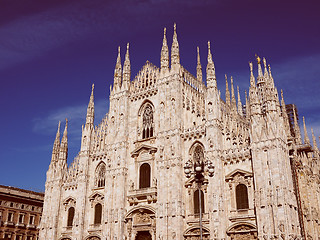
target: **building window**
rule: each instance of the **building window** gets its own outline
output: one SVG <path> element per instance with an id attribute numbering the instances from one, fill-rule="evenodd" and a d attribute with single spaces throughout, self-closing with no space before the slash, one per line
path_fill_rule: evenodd
<path id="1" fill-rule="evenodd" d="M 19 214 L 19 217 L 18 222 L 20 223 L 24 223 L 24 214 Z"/>
<path id="2" fill-rule="evenodd" d="M 95 205 L 95 209 L 94 220 L 94 224 L 101 224 L 102 214 L 102 205 L 99 203 Z"/>
<path id="3" fill-rule="evenodd" d="M 29 224 L 32 225 L 34 224 L 35 216 L 34 215 L 30 215 L 29 220 Z"/>
<path id="4" fill-rule="evenodd" d="M 16 236 L 15 240 L 22 240 L 22 235 L 16 235 Z"/>
<path id="5" fill-rule="evenodd" d="M 246 185 L 242 184 L 238 184 L 236 187 L 236 199 L 237 209 L 239 210 L 244 209 L 248 209 L 249 207 L 248 198 L 248 194 Z"/>
<path id="6" fill-rule="evenodd" d="M 104 164 L 103 162 L 99 164 L 96 170 L 95 186 L 98 187 L 104 187 L 105 185 L 105 175 L 106 171 L 105 162 Z"/>
<path id="7" fill-rule="evenodd" d="M 68 216 L 67 225 L 68 227 L 72 227 L 73 226 L 73 222 L 75 211 L 74 207 L 70 207 L 68 210 Z"/>
<path id="8" fill-rule="evenodd" d="M 8 219 L 7 220 L 8 222 L 12 222 L 13 220 L 13 215 L 15 215 L 11 212 L 9 212 L 8 215 Z"/>
<path id="9" fill-rule="evenodd" d="M 149 164 L 147 163 L 145 163 L 140 166 L 140 172 L 139 183 L 139 187 L 140 189 L 144 188 L 148 188 L 150 187 L 151 173 L 151 168 Z"/>
<path id="10" fill-rule="evenodd" d="M 146 139 L 154 136 L 153 130 L 153 110 L 150 104 L 147 104 L 147 105 L 144 110 L 143 115 L 143 126 L 142 135 L 142 139 Z"/>
<path id="11" fill-rule="evenodd" d="M 200 206 L 199 202 L 200 204 L 199 194 L 199 190 L 196 190 L 194 193 L 194 213 L 195 215 L 200 214 Z M 200 190 L 201 198 L 201 212 L 204 213 L 205 211 L 204 198 L 204 194 L 202 190 Z"/>

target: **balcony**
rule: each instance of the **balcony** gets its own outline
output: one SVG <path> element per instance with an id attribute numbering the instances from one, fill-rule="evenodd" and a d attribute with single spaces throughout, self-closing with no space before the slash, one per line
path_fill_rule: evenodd
<path id="1" fill-rule="evenodd" d="M 14 226 L 14 223 L 11 221 L 5 221 L 3 225 L 6 226 L 10 227 L 8 226 Z"/>
<path id="2" fill-rule="evenodd" d="M 14 226 L 24 228 L 26 225 L 23 223 L 18 223 Z"/>
<path id="3" fill-rule="evenodd" d="M 150 204 L 151 203 L 155 203 L 157 200 L 157 188 L 155 187 L 148 187 L 150 188 L 145 188 L 133 190 L 129 190 L 128 197 L 128 201 L 130 204 L 130 206 L 145 202 Z"/>
<path id="4" fill-rule="evenodd" d="M 34 224 L 29 224 L 28 223 L 27 228 L 31 229 L 35 229 L 36 227 L 36 225 Z"/>

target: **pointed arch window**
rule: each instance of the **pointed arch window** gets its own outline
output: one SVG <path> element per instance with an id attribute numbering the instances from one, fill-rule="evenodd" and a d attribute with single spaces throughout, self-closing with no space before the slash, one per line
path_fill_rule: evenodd
<path id="1" fill-rule="evenodd" d="M 106 168 L 105 163 L 100 163 L 97 168 L 96 170 L 95 177 L 95 186 L 98 187 L 104 187 L 105 185 L 105 178 Z"/>
<path id="2" fill-rule="evenodd" d="M 204 154 L 203 149 L 200 145 L 197 145 L 194 150 L 193 156 L 194 162 L 201 162 L 199 163 L 203 162 L 204 158 Z"/>
<path id="3" fill-rule="evenodd" d="M 144 188 L 148 188 L 150 187 L 151 173 L 151 168 L 149 164 L 147 163 L 143 163 L 140 167 L 139 185 L 140 190 L 141 189 Z"/>
<path id="4" fill-rule="evenodd" d="M 70 207 L 68 210 L 68 214 L 67 225 L 68 227 L 72 227 L 73 226 L 73 222 L 75 213 L 75 209 L 74 207 Z"/>
<path id="5" fill-rule="evenodd" d="M 144 139 L 148 138 L 153 137 L 154 133 L 153 126 L 154 126 L 153 121 L 153 110 L 151 105 L 149 104 L 148 103 L 144 110 L 142 119 L 143 121 L 142 139 Z"/>
<path id="6" fill-rule="evenodd" d="M 199 215 L 200 213 L 200 207 L 199 190 L 195 190 L 197 191 L 194 191 L 194 213 L 195 215 Z M 204 198 L 204 194 L 202 190 L 200 190 L 201 192 L 200 191 L 201 197 L 201 212 L 204 213 L 205 211 Z"/>
<path id="7" fill-rule="evenodd" d="M 101 224 L 102 214 L 102 205 L 99 203 L 98 202 L 95 206 L 94 211 L 94 224 Z"/>
<path id="8" fill-rule="evenodd" d="M 239 210 L 244 209 L 248 209 L 249 207 L 248 197 L 248 193 L 246 185 L 242 184 L 238 184 L 236 187 L 236 199 L 237 209 Z"/>

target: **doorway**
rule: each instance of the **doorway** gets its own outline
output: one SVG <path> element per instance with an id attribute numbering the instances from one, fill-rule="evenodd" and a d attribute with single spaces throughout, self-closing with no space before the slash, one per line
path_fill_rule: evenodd
<path id="1" fill-rule="evenodd" d="M 136 238 L 134 239 L 137 240 L 152 240 L 152 237 L 149 231 L 139 231 L 137 234 Z"/>

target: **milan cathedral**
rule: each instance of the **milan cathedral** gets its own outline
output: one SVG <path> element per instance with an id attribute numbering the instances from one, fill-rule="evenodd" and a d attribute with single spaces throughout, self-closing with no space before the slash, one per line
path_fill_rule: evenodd
<path id="1" fill-rule="evenodd" d="M 68 148 L 67 131 L 67 121 L 60 141 L 60 122 L 53 147 L 52 156 L 46 178 L 44 207 L 40 228 L 40 239 L 56 240 L 193 240 L 202 238 L 207 240 L 268 239 L 320 239 L 320 156 L 316 138 L 312 132 L 312 140 L 309 139 L 304 118 L 303 129 L 299 127 L 297 111 L 294 105 L 291 109 L 286 106 L 282 91 L 279 97 L 270 68 L 265 59 L 257 58 L 257 63 L 249 63 L 248 79 L 249 89 L 244 98 L 246 103 L 241 102 L 239 88 L 235 89 L 232 77 L 225 77 L 226 85 L 225 100 L 218 89 L 213 59 L 209 42 L 205 76 L 203 73 L 198 49 L 196 76 L 191 75 L 181 64 L 176 26 L 174 26 L 173 42 L 169 53 L 165 28 L 160 59 L 160 68 L 147 61 L 136 76 L 132 79 L 128 43 L 123 65 L 119 51 L 114 72 L 114 81 L 110 91 L 110 104 L 108 112 L 98 125 L 94 125 L 94 85 L 92 90 L 87 110 L 86 120 L 82 128 L 81 149 L 71 164 L 67 165 Z M 209 161 L 214 170 L 212 177 L 204 170 L 201 187 L 197 184 L 195 176 L 187 177 L 185 173 L 185 165 L 199 161 L 204 167 Z"/>

